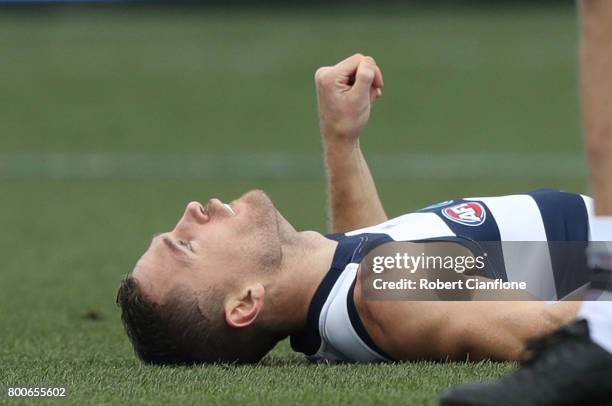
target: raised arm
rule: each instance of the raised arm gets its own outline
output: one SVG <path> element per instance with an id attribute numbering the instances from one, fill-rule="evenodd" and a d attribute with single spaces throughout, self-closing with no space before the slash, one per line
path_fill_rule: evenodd
<path id="1" fill-rule="evenodd" d="M 315 75 L 318 99 L 320 126 L 323 142 L 327 176 L 329 205 L 331 228 L 333 232 L 343 232 L 373 225 L 384 222 L 387 218 L 376 189 L 375 184 L 359 144 L 359 138 L 369 119 L 372 104 L 382 93 L 383 80 L 381 72 L 373 58 L 356 54 L 332 66 L 319 68 Z"/>

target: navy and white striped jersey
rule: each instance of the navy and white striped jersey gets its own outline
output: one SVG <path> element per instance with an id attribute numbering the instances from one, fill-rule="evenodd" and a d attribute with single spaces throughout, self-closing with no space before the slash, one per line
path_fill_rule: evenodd
<path id="1" fill-rule="evenodd" d="M 304 332 L 291 336 L 292 348 L 307 355 L 313 361 L 373 362 L 392 360 L 370 338 L 357 312 L 353 296 L 359 264 L 371 249 L 388 241 L 448 241 L 457 242 L 473 250 L 478 241 L 497 242 L 498 252 L 493 255 L 497 260 L 494 268 L 497 276 L 505 281 L 527 281 L 533 294 L 545 300 L 559 300 L 588 282 L 588 274 L 585 270 L 586 259 L 581 255 L 566 255 L 550 242 L 561 241 L 583 242 L 585 249 L 589 238 L 589 221 L 592 216 L 592 201 L 588 196 L 546 189 L 520 194 L 496 197 L 481 197 L 450 200 L 387 221 L 381 224 L 341 234 L 327 235 L 338 243 L 331 267 L 313 296 Z M 547 241 L 549 249 L 542 250 L 541 246 L 530 253 L 522 251 L 520 255 L 511 255 L 511 241 Z"/>

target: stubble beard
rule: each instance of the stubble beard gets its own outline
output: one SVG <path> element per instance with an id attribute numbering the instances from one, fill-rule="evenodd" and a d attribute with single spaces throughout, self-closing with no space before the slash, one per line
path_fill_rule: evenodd
<path id="1" fill-rule="evenodd" d="M 282 262 L 283 256 L 281 219 L 279 219 L 279 214 L 269 197 L 263 191 L 255 190 L 247 193 L 241 197 L 248 205 L 251 211 L 250 215 L 249 230 L 244 232 L 252 233 L 254 237 L 257 254 L 259 264 L 264 271 L 268 272 L 278 270 Z"/>

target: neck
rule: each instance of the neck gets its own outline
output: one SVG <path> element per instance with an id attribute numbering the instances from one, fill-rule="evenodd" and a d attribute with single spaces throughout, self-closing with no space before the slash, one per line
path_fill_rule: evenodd
<path id="1" fill-rule="evenodd" d="M 288 335 L 298 332 L 304 329 L 310 304 L 314 294 L 320 283 L 330 269 L 334 254 L 338 243 L 325 237 L 318 233 L 310 231 L 297 233 L 296 238 L 283 246 L 283 257 L 280 272 L 268 288 L 267 298 L 270 304 L 268 317 L 268 322 L 278 327 L 278 331 Z"/>

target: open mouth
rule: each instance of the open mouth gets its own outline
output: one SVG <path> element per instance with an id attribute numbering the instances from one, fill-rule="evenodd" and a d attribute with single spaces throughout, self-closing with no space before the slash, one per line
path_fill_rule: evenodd
<path id="1" fill-rule="evenodd" d="M 224 205 L 231 213 L 235 215 L 236 214 L 232 208 L 229 204 L 224 203 Z"/>

